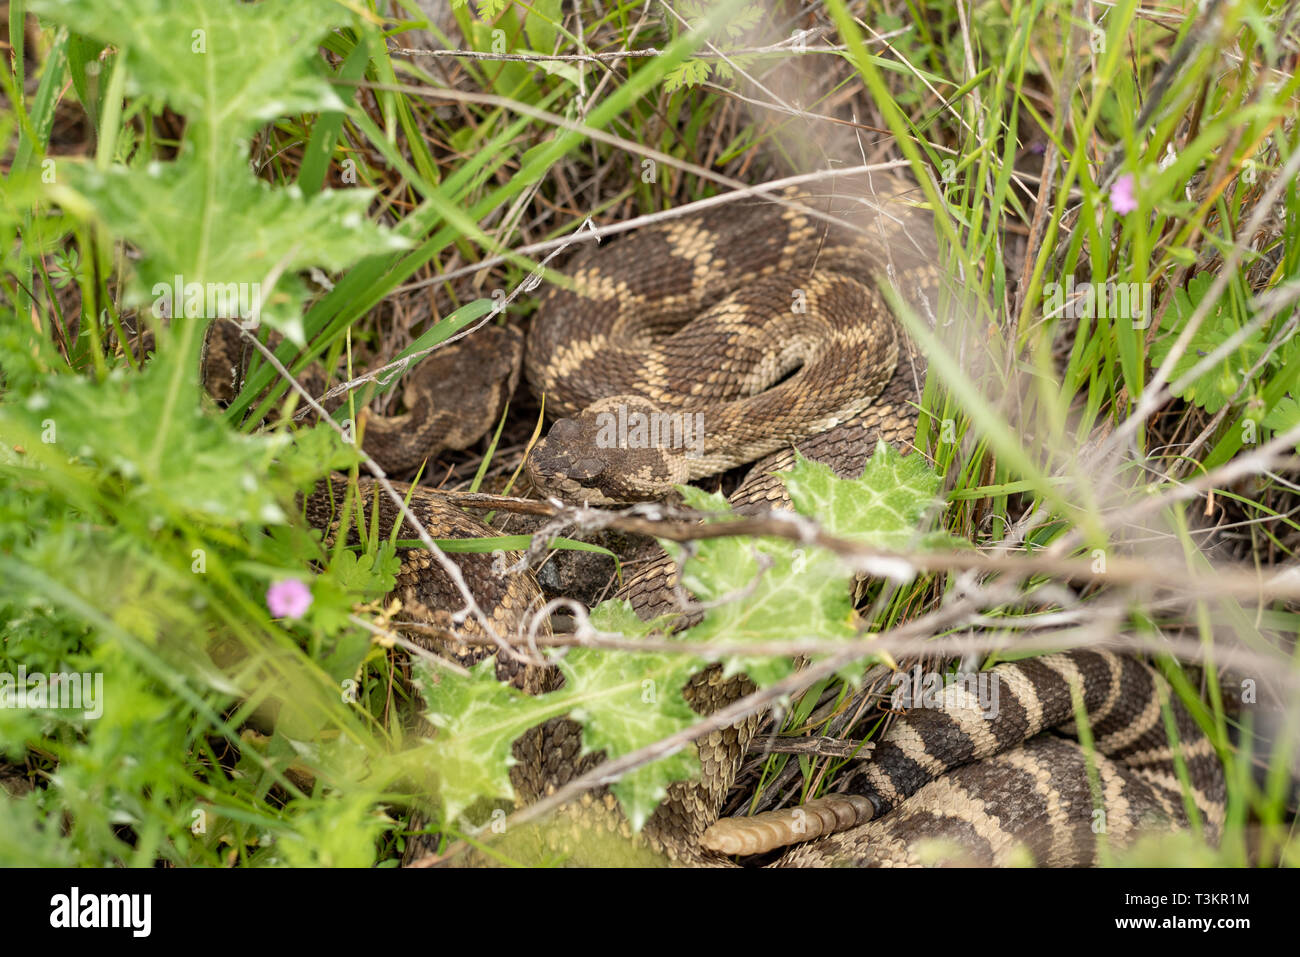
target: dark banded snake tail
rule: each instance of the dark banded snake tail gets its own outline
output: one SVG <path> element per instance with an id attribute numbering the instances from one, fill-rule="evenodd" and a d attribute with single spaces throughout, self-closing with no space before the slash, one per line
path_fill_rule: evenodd
<path id="1" fill-rule="evenodd" d="M 751 855 L 802 841 L 781 863 L 809 863 L 827 855 L 847 863 L 904 863 L 914 855 L 911 845 L 920 838 L 949 838 L 974 852 L 974 863 L 1002 863 L 1019 846 L 1025 846 L 1039 863 L 1086 864 L 1095 860 L 1097 834 L 1106 834 L 1119 845 L 1146 828 L 1186 827 L 1189 822 L 1177 765 L 1181 759 L 1192 801 L 1209 840 L 1216 840 L 1224 819 L 1224 782 L 1217 754 L 1161 675 L 1139 660 L 1107 652 L 1077 650 L 997 665 L 982 677 L 996 686 L 995 707 L 988 709 L 959 683 L 947 685 L 940 707 L 910 709 L 889 727 L 844 793 L 828 795 L 793 809 L 717 821 L 701 839 L 706 848 L 725 854 Z M 1024 800 L 1016 814 L 991 812 L 990 796 L 999 788 L 1037 791 L 1037 801 Z M 1094 749 L 1090 755 L 1077 741 L 1076 699 L 1087 720 Z M 1176 731 L 1179 755 L 1170 744 L 1165 707 Z"/>

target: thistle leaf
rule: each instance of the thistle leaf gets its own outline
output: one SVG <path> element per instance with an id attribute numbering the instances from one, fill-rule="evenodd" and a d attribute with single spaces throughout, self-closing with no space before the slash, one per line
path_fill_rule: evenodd
<path id="1" fill-rule="evenodd" d="M 620 757 L 677 733 L 699 720 L 682 696 L 681 689 L 703 663 L 688 655 L 634 652 L 581 648 L 571 650 L 559 665 L 566 678 L 565 687 L 554 695 L 563 696 L 572 706 L 570 716 L 582 724 L 584 752 L 604 751 L 607 760 Z M 666 793 L 667 786 L 674 781 L 688 779 L 699 774 L 699 763 L 693 746 L 689 746 L 626 774 L 611 785 L 635 831 L 639 830 Z"/>
<path id="2" fill-rule="evenodd" d="M 226 0 L 34 0 L 31 9 L 66 25 L 81 34 L 117 48 L 127 71 L 127 94 L 155 96 L 209 133 L 223 132 L 233 138 L 246 138 L 262 124 L 285 114 L 345 109 L 324 77 L 317 49 L 322 34 L 350 19 L 340 4 L 318 0 L 269 0 L 253 5 Z M 223 141 L 217 135 L 206 137 L 211 145 Z"/>
<path id="3" fill-rule="evenodd" d="M 849 640 L 855 635 L 850 569 L 832 552 L 783 539 L 718 538 L 701 540 L 683 566 L 683 585 L 701 602 L 713 604 L 700 623 L 685 633 L 686 640 L 764 643 L 811 638 Z M 896 551 L 918 543 L 920 523 L 934 506 L 940 480 L 921 456 L 905 456 L 881 442 L 858 479 L 839 479 L 828 466 L 799 457 L 795 468 L 780 475 L 798 512 L 815 518 L 828 533 Z M 788 675 L 794 665 L 787 659 L 771 656 L 732 655 L 724 661 L 725 673 L 744 672 L 761 687 Z M 680 489 L 688 506 L 721 513 L 730 510 L 724 498 L 690 488 Z M 660 541 L 667 551 L 680 559 L 686 552 L 676 543 Z"/>

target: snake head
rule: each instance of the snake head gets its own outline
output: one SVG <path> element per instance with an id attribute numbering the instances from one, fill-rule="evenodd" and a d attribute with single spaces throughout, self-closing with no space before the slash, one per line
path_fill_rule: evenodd
<path id="1" fill-rule="evenodd" d="M 596 401 L 576 417 L 556 420 L 547 436 L 538 443 L 527 459 L 527 471 L 534 485 L 544 493 L 574 503 L 610 505 L 638 501 L 665 499 L 673 494 L 673 485 L 689 481 L 691 459 L 699 446 L 695 418 L 688 413 L 665 413 L 652 403 L 637 396 L 613 396 Z M 688 419 L 690 429 L 684 430 L 681 424 Z"/>

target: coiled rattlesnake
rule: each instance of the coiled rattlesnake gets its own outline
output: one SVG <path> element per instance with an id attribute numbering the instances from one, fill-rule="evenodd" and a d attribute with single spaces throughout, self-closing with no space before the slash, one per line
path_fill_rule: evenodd
<path id="1" fill-rule="evenodd" d="M 915 429 L 925 359 L 895 326 L 877 285 L 888 281 L 931 322 L 939 277 L 928 227 L 906 208 L 876 204 L 907 187 L 878 179 L 875 191 L 862 181 L 842 181 L 813 193 L 786 192 L 779 203 L 758 198 L 656 226 L 578 259 L 570 286 L 549 291 L 539 307 L 527 340 L 527 380 L 561 417 L 527 462 L 535 486 L 569 500 L 597 504 L 666 497 L 672 485 L 761 459 L 730 499 L 739 512 L 782 506 L 783 489 L 770 473 L 792 464 L 794 447 L 845 475 L 858 475 L 878 438 L 907 450 Z M 604 787 L 562 807 L 549 824 L 511 837 L 510 853 L 541 860 L 562 851 L 575 863 L 612 863 L 631 845 L 635 859 L 705 865 L 802 839 L 780 864 L 909 864 L 927 860 L 926 838 L 955 843 L 940 859 L 989 863 L 1016 861 L 1020 847 L 1043 864 L 1084 864 L 1097 860 L 1099 814 L 1111 844 L 1123 844 L 1145 828 L 1186 826 L 1187 819 L 1161 705 L 1171 708 L 1195 804 L 1213 838 L 1223 819 L 1223 773 L 1208 741 L 1153 670 L 1132 659 L 1096 652 L 1075 652 L 999 665 L 984 677 L 1001 685 L 999 713 L 987 718 L 958 688 L 948 688 L 940 707 L 911 709 L 891 726 L 840 794 L 745 824 L 714 823 L 759 721 L 756 715 L 697 742 L 703 772 L 699 781 L 678 783 L 636 837 Z M 557 717 L 516 741 L 511 779 L 521 803 L 537 801 L 598 764 L 602 755 L 582 753 L 579 725 Z M 518 634 L 539 602 L 536 584 L 526 577 L 503 584 L 486 556 L 456 556 L 471 589 L 503 635 Z M 448 609 L 460 606 L 450 579 L 421 552 L 407 552 L 396 592 L 410 615 L 453 631 Z M 621 592 L 644 618 L 676 610 L 677 569 L 665 556 L 629 581 Z M 744 677 L 724 679 L 715 667 L 695 675 L 685 692 L 693 708 L 706 715 L 753 690 Z M 434 493 L 418 492 L 412 504 L 436 536 L 494 534 Z M 554 685 L 553 672 L 518 667 L 498 658 L 498 676 L 532 692 Z M 1096 753 L 1061 735 L 1076 716 L 1076 701 L 1089 717 Z M 468 662 L 487 652 L 451 640 L 432 643 L 440 652 Z M 307 503 L 310 520 L 329 525 L 328 497 L 318 493 Z M 381 506 L 381 528 L 390 529 L 398 514 Z M 407 859 L 432 849 L 431 841 L 417 839 Z"/>

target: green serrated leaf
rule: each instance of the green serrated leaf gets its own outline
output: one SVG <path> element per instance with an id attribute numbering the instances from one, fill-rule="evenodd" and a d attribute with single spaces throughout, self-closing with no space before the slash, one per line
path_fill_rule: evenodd
<path id="1" fill-rule="evenodd" d="M 514 791 L 509 776 L 512 742 L 536 723 L 539 699 L 531 698 L 497 680 L 495 658 L 488 658 L 474 667 L 468 677 L 435 670 L 418 658 L 413 661 L 413 672 L 429 706 L 425 717 L 440 730 L 430 745 L 432 764 L 438 779 L 438 791 L 446 816 L 453 821 L 480 797 L 514 799 Z"/>
<path id="2" fill-rule="evenodd" d="M 703 620 L 684 635 L 690 641 L 731 643 L 785 641 L 814 637 L 846 640 L 854 636 L 850 573 L 837 556 L 823 549 L 799 546 L 784 539 L 719 538 L 697 542 L 697 553 L 686 560 L 682 578 L 684 587 L 700 602 L 722 602 L 705 613 Z M 723 661 L 725 675 L 744 672 L 762 687 L 789 675 L 794 665 L 786 657 L 731 655 Z M 676 558 L 681 558 L 680 546 L 666 541 L 660 543 Z"/>
<path id="3" fill-rule="evenodd" d="M 332 191 L 306 197 L 294 186 L 278 190 L 252 176 L 241 157 L 229 154 L 219 170 L 208 169 L 191 153 L 170 164 L 154 163 L 140 170 L 115 167 L 104 172 L 84 163 L 69 162 L 58 167 L 60 183 L 50 190 L 62 204 L 100 218 L 114 234 L 131 240 L 143 250 L 131 304 L 147 302 L 166 315 L 193 318 L 239 317 L 251 309 L 298 344 L 302 344 L 301 303 L 305 290 L 293 271 L 317 265 L 337 271 L 367 254 L 407 248 L 409 242 L 368 222 L 365 214 L 373 192 L 366 190 Z M 212 179 L 221 198 L 217 204 L 204 191 Z M 272 289 L 267 283 L 278 270 L 284 270 Z"/>
<path id="4" fill-rule="evenodd" d="M 589 615 L 589 622 L 597 631 L 616 634 L 629 638 L 645 637 L 656 631 L 663 631 L 668 618 L 664 618 L 647 621 L 641 619 L 633 609 L 631 604 L 628 600 L 611 599 L 602 602 L 593 608 Z"/>
<path id="5" fill-rule="evenodd" d="M 346 471 L 361 460 L 357 447 L 342 442 L 338 434 L 324 423 L 315 426 L 300 428 L 293 433 L 293 454 L 282 459 L 280 463 L 285 479 L 299 490 L 306 491 L 323 475 L 335 470 Z"/>
<path id="6" fill-rule="evenodd" d="M 290 497 L 288 488 L 263 479 L 277 455 L 288 450 L 289 438 L 280 432 L 254 436 L 230 432 L 220 421 L 199 411 L 195 383 L 175 393 L 172 388 L 173 359 L 158 359 L 138 374 L 117 368 L 102 382 L 70 376 L 55 376 L 29 395 L 24 405 L 0 405 L 0 423 L 5 434 L 23 438 L 32 458 L 55 457 L 61 462 L 72 461 L 120 484 L 122 494 L 150 503 L 163 503 L 174 514 L 226 527 L 242 523 L 282 523 L 288 519 L 278 502 Z"/>
<path id="7" fill-rule="evenodd" d="M 796 455 L 796 467 L 779 475 L 799 513 L 814 517 L 828 533 L 884 549 L 902 550 L 914 542 L 921 519 L 936 505 L 941 479 L 920 455 L 905 456 L 881 440 L 866 464 L 862 476 L 851 480 L 838 478 L 828 466 Z"/>
<path id="8" fill-rule="evenodd" d="M 759 643 L 814 638 L 846 641 L 855 635 L 849 568 L 832 552 L 782 539 L 717 538 L 701 540 L 683 566 L 683 586 L 703 603 L 717 605 L 708 609 L 701 622 L 686 633 L 686 640 Z M 780 475 L 798 511 L 815 518 L 829 533 L 895 551 L 921 544 L 920 524 L 936 503 L 940 479 L 921 456 L 904 456 L 882 441 L 857 479 L 841 479 L 827 466 L 798 457 L 796 467 Z M 762 687 L 790 674 L 792 663 L 783 657 L 732 655 L 724 663 L 725 674 L 743 671 Z M 683 486 L 680 490 L 688 506 L 722 513 L 729 509 L 722 496 Z M 674 542 L 660 541 L 669 553 L 680 560 L 685 550 Z"/>
<path id="9" fill-rule="evenodd" d="M 683 504 L 690 508 L 705 512 L 730 513 L 731 509 L 726 497 L 720 493 L 711 493 L 695 486 L 681 485 L 675 487 L 682 498 Z"/>
<path id="10" fill-rule="evenodd" d="M 396 554 L 396 550 L 389 542 L 380 543 L 380 551 L 378 555 L 360 554 L 347 550 L 338 551 L 329 567 L 329 573 L 346 592 L 372 597 L 380 597 L 390 592 L 402 561 Z"/>
<path id="11" fill-rule="evenodd" d="M 424 688 L 429 720 L 440 729 L 431 747 L 431 761 L 440 781 L 439 792 L 447 815 L 452 819 L 480 798 L 514 798 L 508 774 L 512 742 L 530 728 L 565 713 L 582 726 L 584 753 L 603 751 L 607 759 L 623 756 L 678 732 L 698 720 L 681 693 L 684 685 L 704 664 L 692 655 L 574 648 L 558 663 L 566 682 L 558 691 L 530 697 L 498 682 L 493 660 L 476 665 L 469 677 L 431 672 L 425 664 L 416 662 L 416 673 Z M 669 783 L 697 775 L 699 767 L 694 749 L 690 747 L 628 773 L 611 787 L 635 830 L 640 828 L 662 798 Z M 627 633 L 646 633 L 652 626 L 639 620 L 626 602 L 606 602 L 592 614 L 596 628 Z"/>
<path id="12" fill-rule="evenodd" d="M 608 759 L 628 754 L 685 729 L 698 720 L 682 695 L 682 688 L 703 663 L 691 656 L 575 648 L 558 664 L 566 679 L 565 687 L 553 696 L 571 703 L 570 716 L 583 725 L 584 752 L 603 751 Z M 634 830 L 639 830 L 665 794 L 668 784 L 698 775 L 699 761 L 692 746 L 625 774 L 611 786 Z"/>
<path id="13" fill-rule="evenodd" d="M 285 114 L 344 109 L 323 75 L 317 56 L 317 41 L 329 29 L 349 21 L 344 6 L 322 0 L 268 0 L 254 5 L 228 0 L 34 0 L 32 9 L 85 35 L 114 46 L 123 53 L 128 73 L 127 94 L 156 96 L 212 132 L 223 131 L 232 138 L 249 136 L 259 125 Z"/>
<path id="14" fill-rule="evenodd" d="M 150 301 L 167 316 L 259 316 L 302 346 L 301 306 L 305 290 L 294 272 L 314 265 L 338 271 L 367 255 L 406 248 L 410 243 L 379 229 L 366 219 L 372 192 L 351 190 L 303 196 L 299 188 L 273 189 L 249 169 L 248 136 L 268 121 L 289 113 L 346 110 L 326 80 L 316 43 L 330 27 L 348 21 L 344 7 L 324 0 L 269 0 L 255 5 L 216 0 L 41 0 L 36 9 L 119 51 L 129 93 L 160 98 L 188 117 L 178 160 L 132 169 L 69 161 L 59 166 L 49 195 L 84 218 L 99 218 L 115 236 L 137 243 L 143 255 L 128 293 L 130 305 Z M 165 301 L 168 285 L 185 288 L 184 302 Z"/>

